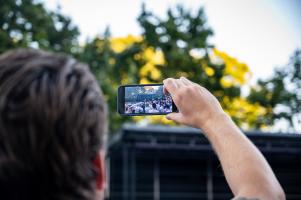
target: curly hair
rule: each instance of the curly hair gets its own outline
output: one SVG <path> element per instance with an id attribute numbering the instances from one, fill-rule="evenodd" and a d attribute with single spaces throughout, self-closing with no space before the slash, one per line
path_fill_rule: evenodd
<path id="1" fill-rule="evenodd" d="M 43 200 L 54 199 L 62 200 L 81 199 L 93 199 L 95 194 L 97 171 L 92 162 L 104 144 L 104 138 L 107 128 L 107 109 L 105 101 L 97 82 L 87 66 L 66 55 L 49 53 L 43 51 L 30 49 L 21 49 L 8 52 L 0 56 L 0 199 L 39 199 Z"/>

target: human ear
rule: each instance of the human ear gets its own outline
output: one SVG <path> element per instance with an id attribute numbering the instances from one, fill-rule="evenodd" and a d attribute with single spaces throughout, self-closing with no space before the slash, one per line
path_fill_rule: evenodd
<path id="1" fill-rule="evenodd" d="M 97 155 L 94 161 L 93 162 L 94 166 L 97 171 L 98 175 L 96 179 L 96 186 L 97 190 L 99 190 L 103 191 L 105 188 L 106 177 L 105 172 L 105 159 L 104 152 L 102 151 L 100 151 Z"/>

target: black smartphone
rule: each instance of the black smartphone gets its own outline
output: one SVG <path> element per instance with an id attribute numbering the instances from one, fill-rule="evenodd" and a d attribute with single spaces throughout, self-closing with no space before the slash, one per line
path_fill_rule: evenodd
<path id="1" fill-rule="evenodd" d="M 172 99 L 171 95 L 164 92 L 163 84 L 144 84 L 140 85 L 123 85 L 118 88 L 117 105 L 118 114 L 131 116 L 140 115 L 164 115 L 173 112 L 177 112 L 177 108 Z"/>

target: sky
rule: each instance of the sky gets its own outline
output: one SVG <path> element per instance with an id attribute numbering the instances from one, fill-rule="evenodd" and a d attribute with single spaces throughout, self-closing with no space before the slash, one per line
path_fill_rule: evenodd
<path id="1" fill-rule="evenodd" d="M 62 12 L 72 18 L 75 24 L 79 26 L 81 33 L 80 41 L 83 42 L 88 38 L 92 38 L 103 33 L 106 27 L 109 26 L 113 36 L 125 36 L 129 34 L 139 35 L 141 30 L 137 22 L 137 18 L 141 10 L 141 6 L 144 1 L 146 7 L 160 17 L 165 17 L 168 8 L 181 4 L 195 12 L 199 7 L 204 6 L 209 25 L 214 29 L 214 35 L 210 41 L 220 50 L 226 52 L 240 61 L 248 64 L 253 75 L 251 82 L 255 83 L 258 78 L 266 78 L 270 76 L 274 67 L 285 65 L 294 50 L 301 47 L 301 11 L 301 1 L 297 0 L 229 0 L 225 1 L 221 0 L 112 0 L 108 1 L 100 0 L 45 0 L 46 6 L 50 9 L 56 9 L 59 4 Z"/>

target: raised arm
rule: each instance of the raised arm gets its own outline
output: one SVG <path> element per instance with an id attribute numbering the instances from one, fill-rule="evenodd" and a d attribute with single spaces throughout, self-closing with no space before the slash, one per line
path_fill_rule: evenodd
<path id="1" fill-rule="evenodd" d="M 261 153 L 245 135 L 241 132 L 228 115 L 224 112 L 217 99 L 205 88 L 182 77 L 179 79 L 174 79 L 170 78 L 163 81 L 166 90 L 171 94 L 173 99 L 180 112 L 167 115 L 167 118 L 176 122 L 186 125 L 202 129 L 205 135 L 211 143 L 221 163 L 227 181 L 236 199 L 240 197 L 264 200 L 282 200 L 286 198 L 282 188 L 269 165 Z"/>

